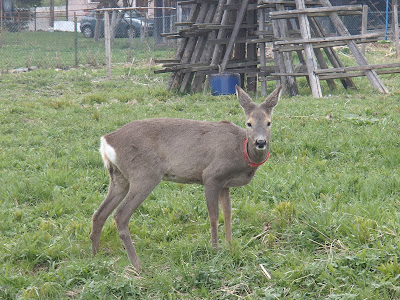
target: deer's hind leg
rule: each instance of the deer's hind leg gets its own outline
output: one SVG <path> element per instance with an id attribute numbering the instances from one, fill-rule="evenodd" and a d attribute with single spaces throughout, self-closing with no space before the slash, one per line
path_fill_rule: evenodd
<path id="1" fill-rule="evenodd" d="M 148 196 L 151 192 L 162 180 L 162 174 L 153 174 L 147 169 L 143 170 L 135 170 L 137 175 L 130 179 L 130 185 L 128 193 L 115 212 L 114 217 L 119 233 L 120 238 L 124 245 L 131 262 L 138 272 L 141 269 L 140 262 L 131 238 L 128 226 L 130 218 L 134 212 Z"/>
<path id="2" fill-rule="evenodd" d="M 97 210 L 93 215 L 92 220 L 92 230 L 90 236 L 92 243 L 92 250 L 93 256 L 97 254 L 99 250 L 100 237 L 102 229 L 107 219 L 112 212 L 125 197 L 129 189 L 129 183 L 128 181 L 115 166 L 110 166 L 109 170 L 110 176 L 110 184 L 108 193 L 106 197 Z"/>

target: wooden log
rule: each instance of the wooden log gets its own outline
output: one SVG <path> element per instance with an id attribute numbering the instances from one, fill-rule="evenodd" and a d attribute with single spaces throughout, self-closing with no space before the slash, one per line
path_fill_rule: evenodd
<path id="1" fill-rule="evenodd" d="M 344 12 L 340 12 L 339 14 L 341 17 L 346 16 L 355 16 L 362 15 L 362 12 L 358 11 L 342 11 Z M 273 17 L 272 19 L 295 19 L 297 18 L 296 14 L 290 14 L 286 15 L 285 13 L 285 15 Z M 326 17 L 327 12 L 313 12 L 315 13 L 311 13 L 305 14 L 309 17 Z"/>
<path id="2" fill-rule="evenodd" d="M 283 5 L 289 7 L 296 7 L 296 4 L 294 0 L 262 0 L 264 1 L 260 1 L 258 5 L 258 8 L 275 8 L 277 4 L 278 5 Z M 310 0 L 306 0 L 305 3 L 308 6 L 320 6 L 320 3 L 317 1 Z"/>
<path id="3" fill-rule="evenodd" d="M 349 67 L 335 68 L 333 68 L 325 70 L 318 70 L 315 72 L 319 74 L 336 73 L 343 73 L 351 71 L 361 71 L 377 69 L 399 68 L 400 68 L 400 63 L 392 63 L 390 64 L 381 64 L 365 65 Z"/>
<path id="4" fill-rule="evenodd" d="M 324 51 L 328 59 L 331 63 L 333 67 L 344 67 L 338 56 L 334 50 L 333 47 L 328 46 L 322 48 Z M 324 36 L 326 35 L 322 26 L 319 25 L 317 21 L 313 18 L 310 18 L 309 22 L 313 32 L 315 36 L 320 37 Z M 354 82 L 349 78 L 344 78 L 340 80 L 345 89 L 350 88 L 356 88 Z"/>
<path id="5" fill-rule="evenodd" d="M 181 61 L 181 59 L 186 48 L 187 44 L 189 40 L 190 39 L 186 38 L 181 41 L 181 42 L 176 52 L 175 59 Z M 177 73 L 172 73 L 167 83 L 167 89 L 170 90 L 176 88 L 179 82 L 179 78 L 177 78 Z M 195 21 L 199 11 L 200 6 L 196 3 L 191 5 L 190 13 L 189 14 L 188 21 L 194 22 Z"/>
<path id="6" fill-rule="evenodd" d="M 298 39 L 294 40 L 280 41 L 276 41 L 275 44 L 278 45 L 302 44 L 307 43 L 321 43 L 326 42 L 347 41 L 345 42 L 354 40 L 361 39 L 373 38 L 382 36 L 382 33 L 371 33 L 369 34 L 354 35 L 348 36 L 338 36 L 330 37 L 312 38 L 308 39 L 310 40 L 302 39 L 298 40 Z"/>
<path id="7" fill-rule="evenodd" d="M 329 42 L 317 43 L 313 43 L 312 46 L 315 49 L 319 49 L 329 47 L 331 48 L 336 47 L 343 46 L 347 46 L 347 41 L 340 41 L 338 42 Z M 289 45 L 279 46 L 279 48 L 276 48 L 276 51 L 283 52 L 290 52 L 294 51 L 303 50 L 304 48 L 305 47 L 301 44 L 297 44 L 299 45 Z M 359 40 L 355 40 L 356 45 L 357 44 L 362 44 L 376 42 L 380 39 L 377 38 L 373 38 L 375 39 Z"/>
<path id="8" fill-rule="evenodd" d="M 182 63 L 168 65 L 163 68 L 165 69 L 155 70 L 154 73 L 155 73 L 178 72 L 176 71 L 189 72 L 195 72 L 211 70 L 219 70 L 219 66 L 211 66 L 208 64 L 202 63 L 198 62 L 200 63 L 194 63 L 180 64 Z M 258 61 L 242 61 L 234 62 L 230 61 L 227 66 L 227 70 L 230 71 L 230 69 L 235 69 L 251 67 L 255 67 L 258 65 Z M 275 66 L 268 66 L 264 71 L 268 68 L 275 68 Z"/>
<path id="9" fill-rule="evenodd" d="M 211 65 L 217 65 L 219 62 L 221 54 L 221 45 L 219 45 L 217 44 L 214 49 L 211 61 Z M 229 18 L 231 13 L 228 9 L 228 11 L 224 11 L 221 22 L 221 25 L 227 25 L 229 22 Z M 217 39 L 219 39 L 224 38 L 226 34 L 226 30 L 224 29 L 220 29 L 218 32 Z M 234 0 L 228 0 L 227 4 L 231 4 L 235 3 Z"/>
<path id="10" fill-rule="evenodd" d="M 367 32 L 368 14 L 368 5 L 363 5 L 362 18 L 361 35 L 365 35 Z M 361 52 L 365 57 L 365 50 L 366 48 L 364 43 L 361 48 Z M 365 40 L 364 38 L 363 40 Z"/>
<path id="11" fill-rule="evenodd" d="M 218 0 L 180 0 L 176 2 L 178 3 L 176 4 L 180 5 L 195 4 L 199 4 L 204 3 L 209 4 Z"/>
<path id="12" fill-rule="evenodd" d="M 265 52 L 266 43 L 264 42 L 259 42 L 260 60 L 260 69 L 264 68 L 266 65 L 266 50 Z M 258 10 L 258 26 L 259 32 L 264 32 L 265 30 L 265 10 L 262 8 Z M 266 97 L 267 93 L 267 84 L 266 80 L 260 80 L 261 78 L 260 76 L 259 79 L 261 82 L 261 95 Z M 265 34 L 260 34 L 259 37 L 261 40 L 265 38 Z"/>
<path id="13" fill-rule="evenodd" d="M 246 56 L 246 44 L 237 42 L 240 38 L 240 40 L 245 39 L 245 38 L 247 34 L 247 30 L 245 29 L 240 29 L 238 35 L 235 42 L 234 51 L 234 55 L 231 60 L 232 61 L 244 61 L 247 59 Z M 240 83 L 243 88 L 245 83 L 246 78 L 246 74 L 244 72 L 240 72 Z M 236 17 L 236 15 L 235 15 L 231 17 L 233 17 L 234 20 Z"/>
<path id="14" fill-rule="evenodd" d="M 276 73 L 271 73 L 272 76 L 281 76 L 279 77 L 286 76 L 301 77 L 305 76 L 303 77 L 308 77 L 308 73 L 306 72 L 298 72 L 286 73 L 274 72 Z"/>
<path id="15" fill-rule="evenodd" d="M 231 34 L 230 40 L 226 48 L 224 57 L 223 58 L 221 65 L 221 71 L 222 73 L 225 69 L 229 58 L 230 58 L 235 40 L 239 32 L 240 26 L 244 18 L 249 0 L 242 0 L 240 8 L 238 13 L 236 19 L 235 25 Z"/>
<path id="16" fill-rule="evenodd" d="M 204 22 L 202 21 L 210 22 L 214 16 L 216 5 L 212 4 L 203 3 L 200 9 L 199 15 L 196 22 Z M 202 51 L 204 50 L 206 40 L 207 40 L 205 36 L 200 36 L 195 40 L 195 45 L 189 59 L 190 63 L 196 63 L 200 59 Z M 183 77 L 180 88 L 180 92 L 183 93 L 187 91 L 189 83 L 193 80 L 193 73 L 186 73 Z"/>
<path id="17" fill-rule="evenodd" d="M 291 52 L 280 53 L 274 50 L 274 55 L 275 63 L 281 73 L 285 73 L 289 74 L 294 72 L 294 69 Z M 290 96 L 294 96 L 298 94 L 298 90 L 296 80 L 296 78 L 292 76 L 281 76 L 280 79 L 276 83 L 277 85 L 282 84 L 285 90 Z M 288 38 L 289 34 L 288 28 L 286 20 L 272 20 L 272 26 L 275 38 L 277 39 L 284 39 Z M 277 11 L 284 9 L 283 5 L 278 4 L 274 7 Z M 276 48 L 275 42 L 273 47 Z"/>
<path id="18" fill-rule="evenodd" d="M 104 32 L 105 42 L 106 62 L 106 72 L 107 78 L 110 78 L 111 76 L 111 32 L 110 28 L 109 15 L 108 11 L 105 11 L 104 14 Z"/>
<path id="19" fill-rule="evenodd" d="M 234 73 L 246 73 L 246 75 L 253 77 L 257 75 L 260 71 L 260 69 L 258 68 L 238 68 L 236 69 L 230 69 L 229 72 Z M 219 73 L 219 70 L 212 69 L 212 70 L 203 71 L 199 71 L 196 73 L 206 75 L 215 74 Z"/>
<path id="20" fill-rule="evenodd" d="M 228 18 L 223 19 L 224 14 L 223 5 L 227 2 L 224 0 L 220 0 L 217 6 L 215 15 L 212 24 L 227 24 L 229 20 Z M 209 65 L 211 63 L 212 57 L 215 47 L 213 44 L 207 43 L 200 59 L 200 63 L 205 63 Z M 196 73 L 192 83 L 192 91 L 197 92 L 201 91 L 203 85 L 206 78 L 205 74 Z M 208 40 L 215 38 L 219 35 L 219 31 L 211 31 L 208 35 Z M 229 3 L 233 0 L 229 0 L 228 3 Z"/>
<path id="21" fill-rule="evenodd" d="M 306 70 L 306 61 L 303 54 L 304 47 L 301 48 L 303 49 L 296 50 L 296 51 L 300 64 L 295 67 L 294 71 L 297 72 L 299 71 L 299 68 L 304 67 Z M 292 22 L 287 22 L 289 31 L 290 33 L 290 30 L 294 31 L 293 24 Z M 298 17 L 295 21 L 295 23 L 294 24 L 298 27 L 296 28 L 300 28 Z M 309 79 L 307 76 L 306 79 L 310 87 L 310 85 Z M 300 29 L 298 30 L 300 31 Z"/>
<path id="22" fill-rule="evenodd" d="M 228 25 L 215 24 L 211 24 L 205 23 L 207 24 L 197 24 L 193 25 L 195 26 L 202 29 L 216 30 L 223 29 L 232 29 L 236 26 L 234 24 Z M 240 24 L 240 28 L 243 29 L 253 28 L 253 29 L 257 28 L 257 25 L 255 24 Z"/>
<path id="23" fill-rule="evenodd" d="M 325 58 L 321 50 L 322 49 L 316 48 L 314 51 L 317 61 L 321 69 L 325 69 L 324 70 L 329 68 L 325 60 Z M 327 82 L 328 86 L 331 90 L 335 90 L 336 89 L 336 85 L 334 81 L 330 79 L 328 79 Z M 317 73 L 318 75 L 318 72 Z"/>
<path id="24" fill-rule="evenodd" d="M 393 31 L 394 35 L 394 39 L 396 51 L 396 58 L 400 57 L 399 56 L 400 49 L 399 38 L 399 31 L 398 12 L 398 7 L 397 0 L 393 0 L 393 10 L 392 8 L 393 14 L 393 25 L 394 29 Z"/>
<path id="25" fill-rule="evenodd" d="M 256 72 L 251 75 L 247 73 L 247 91 L 252 92 L 257 92 L 257 72 Z M 257 61 L 257 45 L 253 43 L 247 43 L 247 47 L 246 52 L 248 61 Z M 257 25 L 257 14 L 255 10 L 248 10 L 247 13 L 246 17 L 246 21 L 248 24 Z M 255 30 L 253 29 L 248 29 L 247 32 L 247 36 L 253 36 Z M 256 0 L 250 0 L 248 4 L 256 3 Z M 248 72 L 251 73 L 253 72 Z"/>
<path id="26" fill-rule="evenodd" d="M 338 73 L 326 75 L 325 74 L 320 76 L 322 80 L 323 79 L 334 79 L 347 78 L 351 78 L 365 76 L 365 73 L 363 72 L 356 72 L 354 73 Z M 380 75 L 399 73 L 400 73 L 400 69 L 397 69 L 393 70 L 376 70 L 375 72 Z"/>
<path id="27" fill-rule="evenodd" d="M 306 14 L 299 14 L 298 16 L 301 34 L 303 39 L 307 42 L 304 43 L 304 49 L 308 74 L 309 81 L 311 88 L 312 93 L 315 98 L 322 98 L 322 92 L 319 79 L 315 72 L 317 69 L 317 65 L 312 46 L 311 44 L 306 41 L 311 40 L 311 35 L 310 26 Z M 304 0 L 296 0 L 296 6 L 298 10 L 305 10 L 305 5 Z"/>
<path id="28" fill-rule="evenodd" d="M 346 79 L 365 76 L 364 72 L 355 72 L 353 73 L 335 73 L 321 74 L 320 77 L 321 80 L 338 79 Z M 288 75 L 292 76 L 301 77 L 308 76 L 308 73 L 290 73 L 292 74 L 284 73 L 272 73 L 270 74 L 272 75 L 267 77 L 268 80 L 275 79 L 279 78 L 279 76 L 288 76 Z M 378 74 L 389 74 L 400 73 L 400 68 L 392 70 L 376 70 L 377 75 Z"/>
<path id="29" fill-rule="evenodd" d="M 273 41 L 272 37 L 269 37 L 261 39 L 256 37 L 237 37 L 235 41 L 235 44 L 255 44 L 260 43 L 273 42 Z M 230 39 L 226 38 L 227 39 L 209 39 L 208 42 L 215 45 L 218 44 L 225 45 L 223 44 L 228 44 Z"/>
<path id="30" fill-rule="evenodd" d="M 387 89 L 374 70 L 368 70 L 364 72 L 373 87 L 382 93 L 388 93 Z M 350 36 L 349 32 L 337 14 L 338 13 L 332 13 L 328 14 L 334 26 L 340 35 L 345 36 Z M 354 56 L 356 60 L 359 65 L 367 65 L 368 63 L 366 59 L 359 49 L 354 41 L 350 40 L 348 42 L 348 46 L 350 50 Z M 331 5 L 329 0 L 320 0 L 321 5 L 330 7 Z"/>
<path id="31" fill-rule="evenodd" d="M 293 18 L 299 15 L 305 15 L 314 17 L 319 16 L 326 16 L 330 12 L 335 12 L 339 15 L 344 14 L 348 12 L 357 12 L 359 15 L 362 10 L 362 5 L 348 5 L 344 6 L 321 7 L 315 8 L 305 8 L 305 6 L 301 9 L 291 10 L 275 11 L 270 13 L 270 19 L 285 18 Z"/>

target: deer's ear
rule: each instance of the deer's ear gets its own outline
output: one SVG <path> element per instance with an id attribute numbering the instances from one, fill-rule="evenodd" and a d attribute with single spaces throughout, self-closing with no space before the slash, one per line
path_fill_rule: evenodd
<path id="1" fill-rule="evenodd" d="M 245 114 L 248 115 L 249 115 L 252 110 L 256 107 L 255 102 L 254 104 L 252 100 L 250 97 L 242 88 L 237 85 L 235 86 L 236 90 L 236 93 L 239 103 L 244 110 Z"/>
<path id="2" fill-rule="evenodd" d="M 261 109 L 262 108 L 266 110 L 272 110 L 277 104 L 281 94 L 282 90 L 282 85 L 280 85 L 271 93 L 261 105 Z"/>

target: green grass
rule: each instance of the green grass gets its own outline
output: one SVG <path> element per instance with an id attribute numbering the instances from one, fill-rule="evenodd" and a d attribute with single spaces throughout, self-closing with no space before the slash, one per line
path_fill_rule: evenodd
<path id="1" fill-rule="evenodd" d="M 392 93 L 386 96 L 374 92 L 364 77 L 356 80 L 359 91 L 344 91 L 341 87 L 329 97 L 313 99 L 304 82 L 299 83 L 301 95 L 293 98 L 282 98 L 274 112 L 270 161 L 260 168 L 250 185 L 232 190 L 233 214 L 233 243 L 229 246 L 223 242 L 223 219 L 221 214 L 219 235 L 221 250 L 216 253 L 211 247 L 207 212 L 202 186 L 164 183 L 157 187 L 131 218 L 130 230 L 143 266 L 143 272 L 138 276 L 133 272 L 112 218 L 107 221 L 102 234 L 100 255 L 92 258 L 90 244 L 91 216 L 106 195 L 109 181 L 98 151 L 99 137 L 132 120 L 155 117 L 177 117 L 210 120 L 228 119 L 241 126 L 246 120 L 234 96 L 213 97 L 201 94 L 179 95 L 165 91 L 166 76 L 152 75 L 145 64 L 140 63 L 129 72 L 129 67 L 115 67 L 111 80 L 105 80 L 105 70 L 86 68 L 67 71 L 40 70 L 21 74 L 4 74 L 0 79 L 0 299 L 212 299 L 398 299 L 400 295 L 400 242 L 399 238 L 400 224 L 400 87 L 398 75 L 388 75 L 382 78 Z M 271 274 L 271 280 L 263 274 L 260 264 Z M 257 103 L 263 98 L 255 96 Z"/>

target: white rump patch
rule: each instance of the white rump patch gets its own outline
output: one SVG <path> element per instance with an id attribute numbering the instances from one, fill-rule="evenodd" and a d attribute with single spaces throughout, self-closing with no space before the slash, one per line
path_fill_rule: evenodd
<path id="1" fill-rule="evenodd" d="M 106 168 L 109 168 L 110 164 L 110 162 L 114 164 L 116 163 L 116 153 L 113 147 L 109 145 L 104 137 L 101 137 L 100 153 L 101 153 L 104 163 Z"/>

